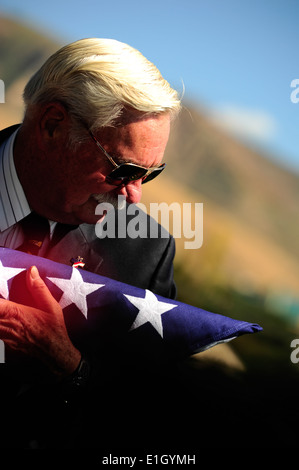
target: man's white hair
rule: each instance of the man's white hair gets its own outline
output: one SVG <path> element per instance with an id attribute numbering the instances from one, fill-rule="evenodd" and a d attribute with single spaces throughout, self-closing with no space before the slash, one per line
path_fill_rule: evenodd
<path id="1" fill-rule="evenodd" d="M 23 94 L 25 105 L 28 109 L 33 105 L 39 105 L 54 101 L 59 101 L 64 104 L 71 116 L 76 120 L 85 122 L 92 131 L 104 126 L 113 126 L 126 108 L 138 111 L 143 115 L 151 115 L 163 113 L 168 113 L 172 116 L 177 114 L 180 108 L 180 100 L 177 93 L 162 76 L 158 69 L 137 50 L 128 45 L 115 40 L 109 39 L 88 38 L 77 41 L 62 48 L 52 55 L 27 83 Z"/>

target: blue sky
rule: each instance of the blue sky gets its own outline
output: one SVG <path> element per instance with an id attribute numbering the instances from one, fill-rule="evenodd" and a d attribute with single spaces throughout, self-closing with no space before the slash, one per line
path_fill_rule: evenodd
<path id="1" fill-rule="evenodd" d="M 299 0 L 293 0 L 137 0 L 105 0 L 53 0 L 46 2 L 35 0 L 1 0 L 0 13 L 12 15 L 32 25 L 65 43 L 84 37 L 111 37 L 125 42 L 139 49 L 148 58 L 155 63 L 172 85 L 181 91 L 185 88 L 185 99 L 194 103 L 203 106 L 212 117 L 235 134 L 272 153 L 292 169 L 299 172 L 299 103 L 291 102 L 291 93 L 297 91 L 290 86 L 292 81 L 299 78 L 298 46 L 299 42 Z"/>

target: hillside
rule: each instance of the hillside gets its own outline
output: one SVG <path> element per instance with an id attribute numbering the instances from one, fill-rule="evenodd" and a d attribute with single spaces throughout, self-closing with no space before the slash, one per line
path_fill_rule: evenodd
<path id="1" fill-rule="evenodd" d="M 213 202 L 237 217 L 240 222 L 245 224 L 276 242 L 298 259 L 299 253 L 298 239 L 299 235 L 299 176 L 284 169 L 269 158 L 251 150 L 219 129 L 206 118 L 199 108 L 195 109 L 189 106 L 181 114 L 170 141 L 168 151 L 170 164 L 168 172 L 182 183 L 193 190 L 200 191 L 209 201 Z"/>
<path id="2" fill-rule="evenodd" d="M 198 191 L 193 191 L 177 181 L 163 175 L 163 185 L 157 181 L 144 187 L 142 202 L 147 206 L 150 213 L 150 203 L 155 202 L 159 203 L 166 202 L 170 205 L 173 201 L 190 202 L 192 206 L 192 218 L 191 227 L 195 228 L 194 215 L 194 203 L 203 201 L 203 246 L 197 250 L 189 250 L 184 248 L 186 238 L 176 239 L 177 249 L 176 259 L 177 263 L 184 264 L 184 269 L 195 281 L 227 286 L 231 286 L 242 293 L 268 295 L 274 292 L 279 293 L 287 292 L 295 296 L 298 292 L 299 264 L 295 257 L 273 239 L 263 233 L 259 227 L 245 222 L 238 216 L 209 199 L 205 194 Z"/>
<path id="3" fill-rule="evenodd" d="M 23 115 L 22 108 L 22 94 L 24 85 L 30 77 L 49 55 L 55 51 L 59 46 L 55 41 L 32 29 L 10 18 L 3 17 L 0 10 L 0 78 L 4 81 L 5 87 L 5 99 L 6 103 L 0 105 L 0 122 L 1 128 L 20 121 Z"/>

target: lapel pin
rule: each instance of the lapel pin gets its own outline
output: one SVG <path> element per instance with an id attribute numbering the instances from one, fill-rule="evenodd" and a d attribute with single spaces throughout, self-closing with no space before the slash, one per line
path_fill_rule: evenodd
<path id="1" fill-rule="evenodd" d="M 83 258 L 79 256 L 75 257 L 77 258 L 71 258 L 70 262 L 72 263 L 72 267 L 77 268 L 84 268 L 85 264 L 84 262 L 83 264 Z"/>

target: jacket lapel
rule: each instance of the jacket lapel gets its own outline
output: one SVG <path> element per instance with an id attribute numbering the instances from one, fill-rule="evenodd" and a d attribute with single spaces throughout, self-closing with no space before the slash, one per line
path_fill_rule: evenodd
<path id="1" fill-rule="evenodd" d="M 84 269 L 99 274 L 100 268 L 103 261 L 102 257 L 92 249 L 86 233 L 83 233 L 82 226 L 76 227 L 63 226 L 65 229 L 65 233 L 56 244 L 51 244 L 46 255 L 48 259 L 68 265 L 73 265 L 72 259 L 79 257 L 83 258 L 83 263 L 85 264 Z"/>
<path id="2" fill-rule="evenodd" d="M 20 127 L 20 124 L 17 124 L 4 129 L 0 131 L 0 144 L 10 137 L 15 130 Z"/>

